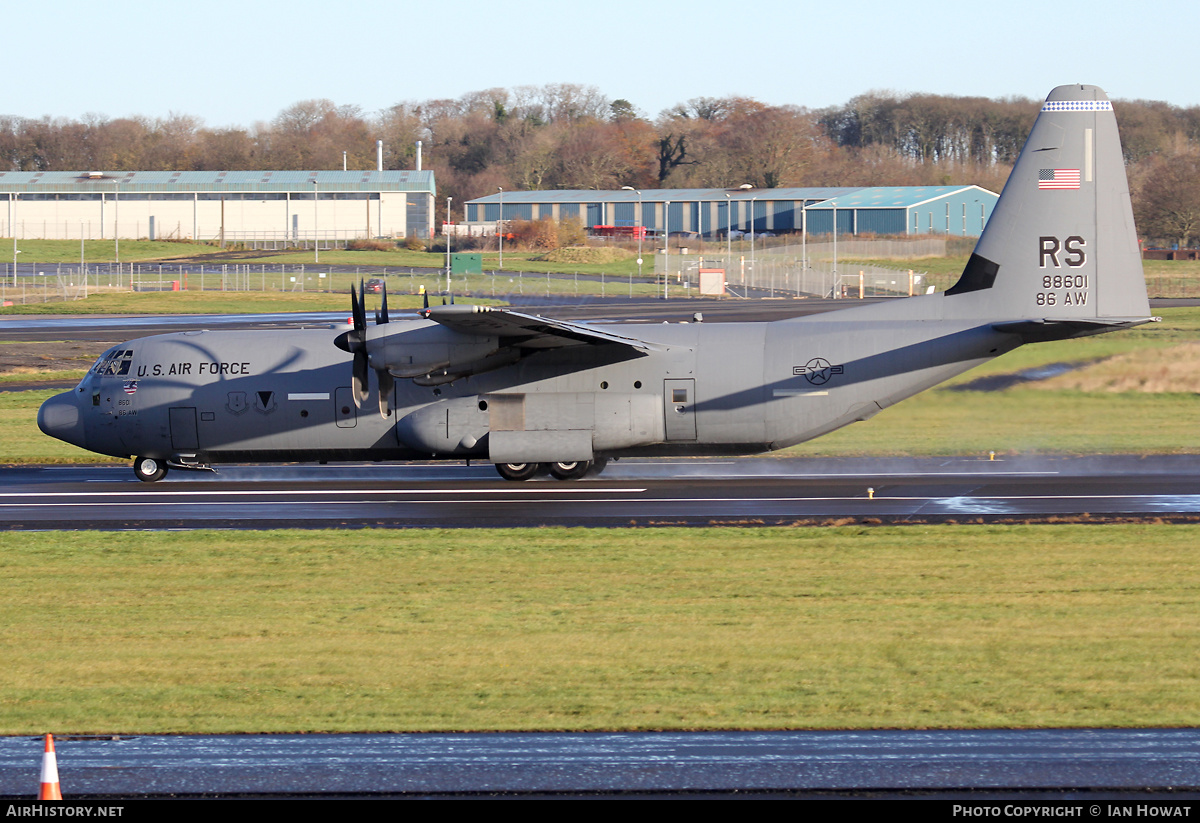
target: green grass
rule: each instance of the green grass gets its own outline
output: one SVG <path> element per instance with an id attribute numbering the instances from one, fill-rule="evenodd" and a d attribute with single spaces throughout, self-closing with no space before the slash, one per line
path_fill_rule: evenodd
<path id="1" fill-rule="evenodd" d="M 1182 297 L 1200 297 L 1200 261 L 1173 261 L 1147 260 L 1142 262 L 1149 297 L 1177 298 Z M 912 259 L 881 259 L 855 258 L 844 261 L 847 266 L 856 263 L 906 269 L 928 273 L 927 284 L 936 285 L 938 291 L 944 291 L 956 283 L 968 260 L 970 255 L 956 255 L 950 256 Z"/>
<path id="2" fill-rule="evenodd" d="M 999 392 L 958 393 L 935 389 L 891 407 L 865 423 L 856 423 L 825 436 L 775 453 L 780 456 L 945 455 L 1022 454 L 1188 454 L 1197 452 L 1195 394 L 1098 394 L 1068 391 L 1054 392 L 1028 388 L 1014 388 Z"/>
<path id="3" fill-rule="evenodd" d="M 0 309 L 0 317 L 8 314 L 31 315 L 50 314 L 107 315 L 222 314 L 337 311 L 349 315 L 350 301 L 347 293 L 306 292 L 302 293 L 215 291 L 143 292 L 116 291 L 93 294 L 85 300 L 49 303 L 33 303 Z M 389 309 L 413 309 L 422 306 L 422 298 L 412 295 L 388 294 Z M 373 308 L 379 299 L 369 295 L 367 304 Z"/>
<path id="4" fill-rule="evenodd" d="M 175 258 L 202 256 L 222 252 L 218 246 L 181 242 L 120 239 L 121 263 L 136 262 L 165 261 Z M 18 239 L 19 261 L 23 267 L 30 262 L 53 264 L 76 264 L 81 261 L 80 241 L 59 240 Z M 114 262 L 116 249 L 113 240 L 84 240 L 83 256 L 86 263 L 90 264 Z M 0 258 L 12 262 L 12 237 L 0 241 Z"/>
<path id="5" fill-rule="evenodd" d="M 323 266 L 348 266 L 368 268 L 397 267 L 413 267 L 445 270 L 445 253 L 413 251 L 399 247 L 389 251 L 353 251 L 336 249 L 322 250 L 316 256 L 312 250 L 267 253 L 251 249 L 234 249 L 205 244 L 121 239 L 120 244 L 121 263 L 169 262 L 174 259 L 236 252 L 236 263 L 246 265 L 303 265 L 317 269 Z M 531 260 L 543 253 L 505 250 L 503 270 L 533 272 L 607 274 L 628 276 L 637 273 L 636 261 L 631 258 L 604 264 L 560 264 Z M 80 263 L 79 241 L 43 240 L 18 240 L 19 259 L 23 266 L 32 261 L 49 265 Z M 113 240 L 89 240 L 84 243 L 83 256 L 88 264 L 113 263 L 115 250 Z M 500 269 L 498 252 L 469 252 L 482 254 L 485 270 Z M 0 239 L 0 259 L 11 259 L 11 239 Z M 234 261 L 227 257 L 213 263 L 233 265 Z M 645 255 L 652 260 L 652 252 Z"/>
<path id="6" fill-rule="evenodd" d="M 0 373 L 0 387 L 4 384 L 18 384 L 28 382 L 33 376 L 42 381 L 80 381 L 86 373 L 88 369 L 82 369 L 40 371 L 33 373 Z"/>
<path id="7" fill-rule="evenodd" d="M 539 273 L 559 273 L 604 274 L 627 277 L 638 273 L 635 257 L 603 264 L 585 263 L 560 264 L 530 259 L 540 256 L 542 252 L 504 251 L 504 266 L 501 270 L 498 252 L 471 250 L 467 253 L 482 255 L 482 268 L 488 272 L 495 270 L 509 272 L 521 271 Z M 384 267 L 414 267 L 445 270 L 446 260 L 444 253 L 412 251 L 400 248 L 393 251 L 369 251 L 321 250 L 319 265 L 329 266 Z M 312 250 L 260 255 L 249 249 L 239 262 L 255 265 L 275 265 L 279 264 L 317 266 Z M 648 251 L 644 257 L 651 262 L 643 269 L 651 275 L 653 271 L 653 254 Z"/>
<path id="8" fill-rule="evenodd" d="M 18 301 L 16 305 L 0 308 L 0 317 L 9 314 L 151 314 L 308 311 L 342 311 L 350 308 L 349 289 L 383 272 L 367 269 L 360 273 L 338 272 L 322 277 L 315 268 L 304 273 L 256 272 L 221 275 L 217 273 L 187 275 L 180 291 L 132 291 L 128 288 L 92 288 L 86 298 L 62 301 L 52 289 L 50 302 L 42 302 L 42 297 L 0 283 L 0 296 Z M 495 304 L 509 295 L 590 295 L 660 297 L 664 286 L 645 280 L 607 274 L 601 279 L 568 275 L 490 273 L 453 276 L 452 286 L 457 298 L 484 305 Z M 422 304 L 421 287 L 433 296 L 445 289 L 445 277 L 435 272 L 427 274 L 391 274 L 386 276 L 390 308 L 418 308 Z M 670 299 L 698 296 L 695 288 L 686 289 L 673 283 L 668 285 Z M 283 289 L 292 278 L 305 280 L 303 290 Z M 380 298 L 368 294 L 367 303 L 374 308 Z M 18 302 L 28 295 L 30 302 Z"/>
<path id="9" fill-rule="evenodd" d="M 46 436 L 37 427 L 37 409 L 47 398 L 62 391 L 60 389 L 29 391 L 0 391 L 0 464 L 118 463 L 124 462 L 92 453 Z"/>
<path id="10" fill-rule="evenodd" d="M 8 533 L 0 563 L 6 583 L 0 618 L 6 665 L 0 668 L 0 734 L 361 731 L 939 727 L 1187 726 L 1199 714 L 1200 577 L 1195 526 L 1103 526 L 669 530 L 592 530 L 112 533 Z"/>

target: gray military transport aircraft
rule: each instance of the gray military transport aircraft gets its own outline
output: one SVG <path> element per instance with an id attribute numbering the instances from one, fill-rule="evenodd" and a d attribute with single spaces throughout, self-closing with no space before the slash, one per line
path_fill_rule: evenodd
<path id="1" fill-rule="evenodd" d="M 374 324 L 368 326 L 364 304 L 352 293 L 352 327 L 279 331 L 188 331 L 134 340 L 107 350 L 75 389 L 48 399 L 39 410 L 38 427 L 51 436 L 102 454 L 134 458 L 134 474 L 144 482 L 161 479 L 169 466 L 195 469 L 230 462 L 428 459 L 473 459 L 492 462 L 507 480 L 526 480 L 545 468 L 557 479 L 578 478 L 618 456 L 750 454 L 783 448 L 841 428 L 1025 343 L 1079 337 L 1151 322 L 1115 116 L 1105 92 L 1095 86 L 1067 85 L 1051 91 L 987 226 L 956 285 L 945 292 L 773 322 L 635 326 L 562 322 L 521 312 L 461 304 L 427 308 L 418 319 L 389 322 L 385 294 Z M 373 384 L 380 414 L 359 414 Z"/>

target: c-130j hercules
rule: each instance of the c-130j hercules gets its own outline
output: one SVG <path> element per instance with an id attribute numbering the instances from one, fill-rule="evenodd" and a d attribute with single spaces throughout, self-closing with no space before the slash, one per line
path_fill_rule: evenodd
<path id="1" fill-rule="evenodd" d="M 421 459 L 473 459 L 492 462 L 507 480 L 526 480 L 544 467 L 561 480 L 601 469 L 610 456 L 751 454 L 785 447 L 831 432 L 1026 343 L 1086 336 L 1151 322 L 1115 117 L 1105 93 L 1095 86 L 1069 85 L 1051 91 L 981 238 L 956 285 L 945 292 L 772 322 L 642 325 L 568 323 L 503 309 L 456 305 L 429 308 L 418 319 L 388 322 L 386 299 L 374 325 L 368 325 L 363 304 L 354 295 L 352 329 L 189 331 L 137 339 L 108 350 L 75 389 L 48 399 L 39 410 L 38 424 L 44 433 L 101 454 L 133 458 L 138 479 L 158 481 L 170 466 L 193 468 L 231 462 Z M 373 392 L 381 413 L 358 413 Z"/>

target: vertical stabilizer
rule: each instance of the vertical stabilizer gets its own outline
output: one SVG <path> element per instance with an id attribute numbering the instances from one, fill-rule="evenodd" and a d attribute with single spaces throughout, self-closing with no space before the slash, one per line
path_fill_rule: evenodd
<path id="1" fill-rule="evenodd" d="M 1048 96 L 984 232 L 959 282 L 947 292 L 967 312 L 997 319 L 1102 320 L 1108 318 L 1144 318 L 1150 315 L 1116 120 L 1111 102 L 1100 88 L 1081 84 L 1056 87 Z"/>

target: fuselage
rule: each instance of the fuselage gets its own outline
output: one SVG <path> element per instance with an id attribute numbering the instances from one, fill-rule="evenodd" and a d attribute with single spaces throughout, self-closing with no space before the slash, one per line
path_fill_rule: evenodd
<path id="1" fill-rule="evenodd" d="M 361 459 L 478 459 L 502 462 L 589 460 L 600 456 L 751 453 L 789 446 L 870 416 L 885 407 L 1019 345 L 1019 340 L 976 320 L 942 318 L 942 295 L 887 304 L 768 323 L 696 323 L 595 326 L 659 345 L 642 355 L 618 345 L 578 345 L 535 352 L 510 365 L 433 386 L 397 378 L 386 419 L 376 409 L 375 397 L 357 408 L 351 390 L 351 357 L 333 344 L 345 327 L 281 331 L 191 331 L 143 338 L 109 349 L 74 390 L 49 399 L 39 414 L 39 425 L 48 434 L 99 453 L 192 463 Z M 428 328 L 429 320 L 413 320 L 410 329 Z"/>

